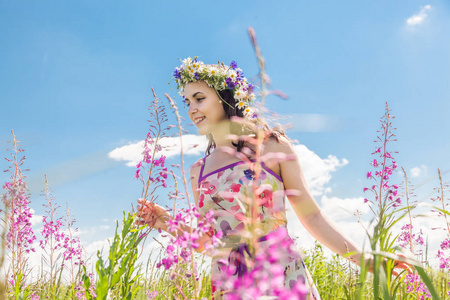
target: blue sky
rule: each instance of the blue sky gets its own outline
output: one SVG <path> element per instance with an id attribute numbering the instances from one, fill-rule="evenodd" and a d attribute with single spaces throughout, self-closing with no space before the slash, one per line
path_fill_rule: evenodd
<path id="1" fill-rule="evenodd" d="M 319 186 L 317 202 L 335 197 L 342 200 L 361 197 L 379 123 L 387 100 L 396 117 L 394 123 L 398 140 L 393 146 L 398 163 L 413 175 L 413 183 L 419 184 L 434 176 L 438 167 L 443 171 L 449 170 L 450 90 L 450 43 L 448 36 L 450 25 L 450 3 L 446 1 L 346 1 L 342 3 L 334 1 L 244 1 L 238 4 L 210 1 L 139 1 L 127 2 L 93 1 L 62 2 L 54 1 L 0 1 L 0 148 L 4 157 L 12 129 L 26 150 L 29 183 L 33 208 L 39 216 L 43 214 L 43 198 L 39 197 L 46 173 L 57 201 L 63 208 L 68 201 L 86 245 L 112 235 L 113 223 L 140 196 L 140 184 L 133 179 L 134 169 L 107 156 L 113 150 L 142 140 L 147 133 L 149 115 L 147 109 L 154 88 L 164 102 L 164 92 L 176 97 L 175 83 L 168 84 L 180 58 L 197 55 L 206 63 L 236 61 L 248 78 L 255 78 L 258 71 L 256 59 L 247 34 L 248 25 L 255 28 L 273 87 L 289 95 L 289 99 L 268 98 L 268 108 L 291 119 L 294 127 L 286 133 L 320 158 L 317 164 L 310 164 L 311 172 L 328 176 Z M 419 199 L 426 199 L 437 182 L 431 181 L 416 190 Z M 317 167 L 330 155 L 337 160 L 324 163 L 324 169 Z M 188 166 L 201 155 L 187 156 Z M 1 183 L 8 180 L 6 173 L 1 173 Z M 194 127 L 186 127 L 192 135 L 197 133 Z M 1 161 L 0 168 L 7 169 L 7 161 Z M 179 163 L 175 155 L 168 163 Z M 447 172 L 443 179 L 450 180 Z"/>

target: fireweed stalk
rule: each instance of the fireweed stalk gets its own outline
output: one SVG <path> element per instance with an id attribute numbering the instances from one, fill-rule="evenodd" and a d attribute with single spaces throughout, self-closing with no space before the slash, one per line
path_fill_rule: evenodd
<path id="1" fill-rule="evenodd" d="M 419 233 L 413 233 L 413 223 L 412 219 L 411 210 L 415 208 L 417 202 L 411 202 L 410 198 L 415 196 L 411 190 L 411 186 L 407 185 L 411 183 L 408 180 L 407 174 L 403 167 L 401 167 L 405 179 L 404 184 L 404 197 L 406 201 L 407 212 L 409 223 L 402 227 L 402 231 L 398 239 L 401 247 L 407 248 L 415 255 L 419 258 L 422 254 L 421 250 L 418 252 L 415 251 L 414 246 L 417 245 L 423 245 L 424 243 L 421 229 Z"/>
<path id="2" fill-rule="evenodd" d="M 397 249 L 394 244 L 398 237 L 393 237 L 392 232 L 393 226 L 407 214 L 411 207 L 399 207 L 402 203 L 398 190 L 399 186 L 389 182 L 391 176 L 397 169 L 397 164 L 392 155 L 395 152 L 387 150 L 389 143 L 396 140 L 391 121 L 395 117 L 391 115 L 388 103 L 386 103 L 385 113 L 381 119 L 381 130 L 376 131 L 382 134 L 374 141 L 380 144 L 372 154 L 378 157 L 371 162 L 371 164 L 375 171 L 368 171 L 366 177 L 376 182 L 370 187 L 365 187 L 363 192 L 371 192 L 374 196 L 374 200 L 364 199 L 364 202 L 368 204 L 370 209 L 374 215 L 374 227 L 373 232 L 369 237 L 370 242 L 372 259 L 365 262 L 364 255 L 361 259 L 360 285 L 358 291 L 358 299 L 363 299 L 363 292 L 369 266 L 371 263 L 373 270 L 373 296 L 377 300 L 380 296 L 388 300 L 396 295 L 402 276 L 393 276 L 395 260 L 406 261 L 415 267 L 416 270 L 428 288 L 433 297 L 438 297 L 429 277 L 425 272 L 420 263 L 412 259 L 407 259 L 394 254 Z"/>
<path id="3" fill-rule="evenodd" d="M 44 274 L 44 281 L 47 282 L 40 294 L 40 296 L 46 299 L 57 299 L 62 291 L 62 285 L 61 280 L 65 280 L 64 275 L 66 269 L 69 273 L 69 280 L 71 287 L 65 292 L 65 297 L 70 296 L 74 299 L 75 291 L 74 289 L 76 278 L 80 276 L 80 268 L 84 263 L 82 258 L 83 252 L 79 238 L 73 236 L 73 228 L 74 220 L 71 220 L 68 204 L 67 207 L 67 218 L 64 223 L 63 217 L 57 217 L 57 211 L 60 206 L 56 203 L 49 186 L 47 177 L 45 174 L 45 186 L 41 194 L 45 199 L 46 203 L 44 205 L 46 214 L 42 219 L 43 226 L 41 231 L 42 239 L 38 242 L 44 253 L 41 256 L 42 260 L 48 267 Z M 76 266 L 78 270 L 76 274 L 74 274 Z M 69 262 L 69 266 L 65 265 Z"/>
<path id="4" fill-rule="evenodd" d="M 384 252 L 393 253 L 392 243 L 390 231 L 394 224 L 402 218 L 398 216 L 398 208 L 401 203 L 401 199 L 398 193 L 398 185 L 389 182 L 390 177 L 397 169 L 397 165 L 392 155 L 394 152 L 388 150 L 388 144 L 393 141 L 396 141 L 391 121 L 395 117 L 391 115 L 388 103 L 386 103 L 385 113 L 381 119 L 381 130 L 376 131 L 382 134 L 378 136 L 375 142 L 380 144 L 372 154 L 376 157 L 370 164 L 376 170 L 367 172 L 366 178 L 376 182 L 370 187 L 364 187 L 364 192 L 371 192 L 374 196 L 375 200 L 364 199 L 364 202 L 368 204 L 375 217 L 375 225 L 373 234 L 370 238 L 371 248 L 373 252 L 383 251 Z M 379 255 L 374 255 L 373 263 L 374 275 L 374 297 L 378 298 L 380 285 L 382 285 L 383 296 L 392 297 L 391 283 L 394 260 L 387 260 L 384 265 L 382 262 L 383 258 Z M 361 276 L 365 276 L 366 268 L 362 269 Z"/>
<path id="5" fill-rule="evenodd" d="M 135 179 L 140 179 L 143 184 L 143 191 L 141 195 L 141 198 L 148 200 L 148 192 L 151 185 L 153 184 L 153 189 L 149 195 L 152 195 L 151 200 L 153 203 L 154 199 L 153 197 L 155 189 L 160 186 L 154 182 L 161 183 L 162 187 L 166 187 L 165 180 L 167 177 L 167 168 L 164 169 L 165 156 L 161 156 L 159 160 L 155 160 L 156 153 L 162 150 L 162 148 L 159 142 L 166 134 L 169 127 L 163 128 L 163 124 L 167 121 L 167 116 L 165 112 L 165 107 L 159 103 L 159 100 L 155 93 L 154 89 L 152 87 L 153 99 L 148 109 L 150 112 L 150 118 L 147 122 L 151 123 L 147 136 L 144 142 L 143 160 L 136 166 L 137 170 L 135 174 Z M 161 163 L 162 170 L 159 173 L 160 176 L 155 179 L 151 177 L 154 166 L 159 167 Z M 146 173 L 146 181 L 140 173 L 144 166 L 148 166 L 148 169 Z"/>
<path id="6" fill-rule="evenodd" d="M 390 176 L 396 171 L 397 165 L 392 155 L 397 152 L 388 151 L 388 144 L 393 141 L 396 141 L 391 122 L 395 117 L 391 115 L 388 103 L 386 103 L 385 115 L 380 119 L 381 125 L 381 130 L 376 131 L 382 135 L 377 137 L 375 142 L 380 144 L 372 154 L 377 157 L 370 164 L 376 170 L 367 172 L 366 178 L 376 182 L 370 187 L 364 187 L 363 192 L 371 192 L 374 196 L 374 200 L 364 199 L 364 202 L 367 203 L 375 218 L 375 225 L 372 236 L 369 236 L 372 252 L 384 252 L 393 253 L 392 243 L 391 238 L 390 231 L 392 227 L 401 217 L 398 216 L 396 208 L 400 206 L 401 202 L 401 198 L 398 194 L 398 185 L 389 183 Z M 383 257 L 374 253 L 372 262 L 374 274 L 373 279 L 374 296 L 376 300 L 379 297 L 380 287 L 384 297 L 392 298 L 392 285 L 391 285 L 394 260 L 387 260 L 383 264 Z M 361 286 L 358 292 L 361 299 L 362 287 L 365 283 L 368 265 L 362 267 L 360 276 Z"/>
<path id="7" fill-rule="evenodd" d="M 75 219 L 73 219 L 70 213 L 69 205 L 66 203 L 66 231 L 64 239 L 64 251 L 63 255 L 65 263 L 69 264 L 67 269 L 69 273 L 70 290 L 68 295 L 71 299 L 75 299 L 77 291 L 76 290 L 77 282 L 81 281 L 81 273 L 82 267 L 85 263 L 83 256 L 83 249 L 79 237 L 74 236 L 78 229 L 79 228 L 74 228 Z"/>
<path id="8" fill-rule="evenodd" d="M 64 289 L 62 286 L 62 280 L 66 281 L 64 277 L 66 269 L 69 273 L 70 288 L 66 289 L 64 298 L 68 296 L 75 300 L 75 283 L 77 277 L 80 278 L 80 268 L 84 263 L 82 258 L 83 252 L 79 238 L 73 236 L 73 230 L 74 220 L 71 220 L 68 203 L 67 206 L 67 217 L 64 223 L 63 217 L 57 217 L 57 211 L 59 207 L 52 195 L 52 191 L 49 186 L 47 177 L 45 174 L 45 186 L 41 194 L 45 199 L 44 208 L 45 206 L 45 214 L 42 219 L 43 226 L 41 230 L 42 239 L 39 241 L 39 245 L 43 252 L 41 256 L 42 261 L 47 265 L 48 269 L 42 271 L 44 274 L 44 282 L 46 282 L 39 294 L 41 298 L 50 299 L 57 299 Z M 75 275 L 75 266 L 78 269 Z"/>
<path id="9" fill-rule="evenodd" d="M 30 202 L 27 192 L 27 185 L 25 181 L 26 176 L 23 173 L 22 167 L 25 160 L 25 156 L 19 157 L 24 150 L 20 148 L 20 143 L 16 138 L 12 130 L 12 148 L 9 149 L 12 159 L 6 158 L 10 165 L 5 172 L 9 172 L 11 176 L 9 182 L 5 182 L 3 186 L 5 192 L 2 196 L 2 201 L 6 207 L 9 207 L 8 214 L 3 214 L 3 223 L 6 229 L 6 256 L 10 262 L 6 273 L 7 277 L 7 292 L 10 297 L 16 299 L 27 295 L 29 290 L 26 286 L 26 278 L 29 272 L 28 263 L 28 254 L 36 250 L 31 246 L 36 238 L 31 225 L 32 212 L 28 206 Z"/>
<path id="10" fill-rule="evenodd" d="M 97 254 L 98 260 L 96 266 L 98 279 L 95 284 L 93 277 L 89 275 L 85 268 L 83 277 L 84 287 L 87 299 L 105 299 L 109 298 L 134 299 L 141 288 L 137 283 L 142 275 L 135 271 L 138 254 L 138 248 L 148 235 L 149 230 L 144 230 L 146 226 L 140 227 L 135 224 L 139 220 L 134 213 L 124 213 L 120 234 L 118 230 L 119 225 L 117 221 L 115 234 L 109 250 L 108 260 L 104 261 L 99 250 Z M 144 143 L 143 158 L 136 166 L 136 170 L 134 177 L 142 182 L 143 186 L 141 198 L 154 202 L 157 197 L 155 194 L 156 190 L 161 187 L 167 187 L 166 181 L 168 172 L 165 166 L 165 156 L 161 155 L 159 159 L 156 159 L 156 153 L 162 150 L 160 143 L 161 138 L 165 136 L 169 127 L 163 127 L 167 119 L 164 106 L 160 105 L 159 100 L 152 88 L 153 96 L 153 100 L 150 104 L 149 109 L 151 118 L 147 121 L 151 124 Z M 95 291 L 91 291 L 93 286 L 95 286 Z"/>
<path id="11" fill-rule="evenodd" d="M 64 264 L 64 258 L 62 258 L 64 235 L 62 231 L 62 217 L 57 218 L 57 210 L 60 206 L 55 203 L 55 198 L 51 195 L 51 191 L 48 184 L 47 176 L 45 174 L 45 187 L 41 196 L 45 197 L 46 203 L 44 204 L 46 215 L 45 214 L 42 219 L 43 225 L 41 232 L 43 238 L 38 245 L 43 249 L 44 253 L 42 256 L 42 260 L 46 263 L 49 269 L 47 272 L 49 277 L 45 280 L 49 282 L 48 289 L 44 293 L 46 298 L 51 299 L 57 298 L 61 287 L 60 282 Z"/>
<path id="12" fill-rule="evenodd" d="M 423 253 L 422 249 L 415 250 L 415 245 L 420 247 L 424 245 L 423 234 L 421 228 L 419 232 L 413 233 L 413 218 L 410 211 L 416 207 L 417 202 L 411 202 L 411 198 L 415 196 L 410 185 L 407 174 L 403 167 L 401 167 L 404 177 L 404 198 L 406 202 L 406 206 L 409 223 L 405 224 L 401 229 L 402 230 L 397 239 L 401 247 L 409 249 L 411 253 L 415 255 L 420 262 L 425 263 L 423 260 Z M 404 279 L 407 286 L 406 289 L 406 293 L 415 295 L 418 298 L 426 299 L 431 297 L 430 293 L 417 273 L 411 274 L 407 274 Z"/>
<path id="13" fill-rule="evenodd" d="M 448 275 L 450 272 L 450 232 L 449 217 L 450 213 L 447 208 L 448 204 L 448 198 L 446 198 L 445 192 L 449 190 L 449 185 L 443 181 L 442 176 L 440 169 L 438 169 L 439 182 L 439 186 L 435 188 L 438 194 L 435 198 L 430 199 L 435 202 L 440 202 L 440 207 L 434 207 L 433 211 L 438 213 L 438 216 L 444 220 L 445 225 L 441 228 L 435 228 L 447 231 L 447 237 L 441 242 L 440 247 L 437 252 L 437 256 L 439 259 L 439 268 Z M 450 296 L 450 291 L 447 290 L 450 286 L 450 283 L 447 278 L 441 278 L 441 281 L 445 281 L 444 285 L 447 296 Z"/>

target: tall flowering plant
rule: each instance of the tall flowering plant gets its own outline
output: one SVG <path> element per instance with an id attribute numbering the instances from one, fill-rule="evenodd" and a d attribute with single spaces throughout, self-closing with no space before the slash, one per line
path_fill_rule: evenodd
<path id="1" fill-rule="evenodd" d="M 407 223 L 401 227 L 401 232 L 397 239 L 400 246 L 410 251 L 420 262 L 425 263 L 423 260 L 423 252 L 421 248 L 424 244 L 423 234 L 422 229 L 415 232 L 413 222 L 413 217 L 411 213 L 412 209 L 416 206 L 417 202 L 411 200 L 415 195 L 412 191 L 411 183 L 408 180 L 407 174 L 403 167 L 402 168 L 405 180 L 403 185 L 404 193 L 403 195 L 406 202 L 407 216 L 408 216 Z M 407 274 L 404 279 L 407 287 L 406 289 L 406 293 L 419 296 L 423 299 L 427 299 L 431 298 L 430 292 L 417 273 L 412 274 Z"/>
<path id="2" fill-rule="evenodd" d="M 394 244 L 399 238 L 392 234 L 392 228 L 412 209 L 408 202 L 406 207 L 401 207 L 402 201 L 398 190 L 400 185 L 392 182 L 392 176 L 397 170 L 397 164 L 393 157 L 394 151 L 390 151 L 388 147 L 392 141 L 396 141 L 394 132 L 395 128 L 392 125 L 392 120 L 396 117 L 391 115 L 388 103 L 386 103 L 385 113 L 381 119 L 381 129 L 375 141 L 378 145 L 373 153 L 375 157 L 371 163 L 373 169 L 366 174 L 367 179 L 374 181 L 372 185 L 364 188 L 363 192 L 372 194 L 372 199 L 366 198 L 363 201 L 368 204 L 374 216 L 374 226 L 372 234 L 369 235 L 371 250 L 370 257 L 362 256 L 360 279 L 361 284 L 358 291 L 359 297 L 362 297 L 364 285 L 369 268 L 373 269 L 373 290 L 375 299 L 381 296 L 386 299 L 394 297 L 402 277 L 398 275 L 394 268 L 397 260 L 406 261 L 415 267 L 417 273 L 422 279 L 434 297 L 436 293 L 430 279 L 418 261 L 394 254 L 397 249 Z M 414 279 L 416 278 L 408 278 L 407 280 Z"/>
<path id="3" fill-rule="evenodd" d="M 449 190 L 449 184 L 443 181 L 442 174 L 440 169 L 438 169 L 439 186 L 435 188 L 437 196 L 430 199 L 435 202 L 440 206 L 434 206 L 433 212 L 437 213 L 437 215 L 444 223 L 442 227 L 434 228 L 436 230 L 444 230 L 446 233 L 446 237 L 441 241 L 439 249 L 437 251 L 437 255 L 436 255 L 439 260 L 439 269 L 448 275 L 450 272 L 450 225 L 449 221 L 450 217 L 450 212 L 448 209 L 448 202 L 449 198 L 446 194 Z M 447 278 L 443 277 L 441 279 L 441 284 L 445 286 L 446 296 L 450 296 L 450 283 Z"/>
<path id="4" fill-rule="evenodd" d="M 36 238 L 31 225 L 32 212 L 28 205 L 30 202 L 24 175 L 22 167 L 26 158 L 20 154 L 25 150 L 20 148 L 20 143 L 12 131 L 12 146 L 9 150 L 12 158 L 5 158 L 11 164 L 5 172 L 10 173 L 10 181 L 4 183 L 3 187 L 4 193 L 2 196 L 2 201 L 5 207 L 2 218 L 4 228 L 6 231 L 6 257 L 8 258 L 9 264 L 7 271 L 7 292 L 9 296 L 16 299 L 28 295 L 30 289 L 26 287 L 26 278 L 29 272 L 28 263 L 29 253 L 35 251 L 33 244 Z"/>
<path id="5" fill-rule="evenodd" d="M 74 220 L 70 219 L 69 207 L 67 210 L 67 218 L 65 223 L 62 217 L 57 217 L 57 210 L 59 206 L 55 201 L 48 183 L 47 176 L 45 176 L 45 187 L 42 194 L 46 201 L 44 205 L 46 214 L 42 219 L 43 226 L 41 231 L 42 237 L 39 243 L 40 248 L 43 250 L 42 259 L 47 265 L 46 275 L 45 279 L 48 283 L 45 290 L 41 292 L 41 296 L 50 299 L 56 299 L 61 291 L 61 280 L 63 277 L 63 272 L 67 269 L 70 274 L 70 278 L 71 287 L 67 293 L 75 296 L 75 282 L 80 276 L 80 269 L 84 262 L 83 257 L 83 252 L 79 238 L 73 235 L 73 226 Z"/>
<path id="6" fill-rule="evenodd" d="M 77 290 L 84 290 L 86 299 L 135 299 L 141 288 L 138 283 L 142 275 L 136 270 L 136 265 L 139 254 L 139 247 L 145 239 L 149 232 L 146 227 L 137 225 L 138 221 L 136 214 L 131 212 L 127 214 L 124 212 L 123 219 L 119 233 L 119 224 L 117 221 L 115 234 L 109 249 L 109 254 L 106 260 L 102 257 L 100 250 L 97 254 L 96 277 L 91 274 L 84 268 L 83 282 L 85 286 Z M 136 166 L 134 177 L 142 182 L 143 187 L 140 198 L 149 199 L 153 202 L 156 198 L 155 192 L 158 188 L 167 186 L 166 181 L 168 174 L 167 168 L 165 166 L 165 156 L 156 157 L 157 153 L 162 150 L 160 143 L 161 138 L 165 136 L 168 128 L 163 126 L 167 119 L 164 106 L 160 105 L 159 100 L 153 90 L 154 99 L 151 103 L 149 109 L 151 117 L 149 121 L 151 125 L 143 146 L 143 158 Z"/>
<path id="7" fill-rule="evenodd" d="M 167 116 L 165 112 L 165 107 L 160 102 L 153 89 L 152 90 L 154 98 L 148 109 L 150 113 L 150 118 L 148 122 L 150 123 L 149 129 L 145 141 L 144 139 L 143 153 L 142 151 L 143 158 L 136 166 L 136 170 L 134 178 L 141 181 L 143 187 L 141 195 L 141 199 L 148 199 L 153 202 L 155 198 L 154 192 L 160 187 L 167 188 L 166 180 L 168 176 L 168 170 L 165 166 L 165 156 L 161 155 L 157 159 L 157 153 L 161 151 L 162 147 L 160 143 L 161 139 L 166 136 L 166 133 L 170 127 L 163 124 L 167 122 Z"/>
<path id="8" fill-rule="evenodd" d="M 64 253 L 63 251 L 64 265 L 66 266 L 69 273 L 68 281 L 70 282 L 70 288 L 69 295 L 74 299 L 77 293 L 76 289 L 77 285 L 81 280 L 82 272 L 82 266 L 85 265 L 84 252 L 82 247 L 80 238 L 75 235 L 79 228 L 74 228 L 75 219 L 72 216 L 68 205 L 67 203 L 66 213 L 66 217 L 65 222 L 66 230 L 63 242 Z"/>
<path id="9" fill-rule="evenodd" d="M 404 193 L 404 198 L 406 202 L 407 213 L 408 219 L 408 223 L 401 227 L 401 233 L 398 238 L 399 245 L 404 248 L 409 249 L 411 253 L 415 255 L 419 258 L 423 256 L 422 249 L 416 249 L 415 246 L 423 246 L 424 244 L 423 234 L 421 229 L 417 232 L 414 231 L 413 218 L 411 212 L 413 208 L 417 205 L 417 201 L 412 201 L 412 199 L 415 195 L 412 190 L 411 184 L 408 180 L 407 173 L 402 166 L 402 171 L 404 175 L 405 180 L 403 185 Z"/>

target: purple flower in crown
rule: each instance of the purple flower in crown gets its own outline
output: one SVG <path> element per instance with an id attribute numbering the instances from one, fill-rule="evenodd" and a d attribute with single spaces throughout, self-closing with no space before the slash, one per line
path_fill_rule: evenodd
<path id="1" fill-rule="evenodd" d="M 234 81 L 230 78 L 228 77 L 226 80 L 226 81 L 228 88 L 233 89 L 234 89 L 235 85 L 236 85 Z"/>
<path id="2" fill-rule="evenodd" d="M 250 82 L 247 87 L 247 91 L 250 93 L 253 93 L 254 91 L 254 87 Z"/>
<path id="3" fill-rule="evenodd" d="M 243 79 L 244 77 L 242 70 L 238 70 L 236 74 L 237 81 L 238 79 L 239 81 Z"/>
<path id="4" fill-rule="evenodd" d="M 177 67 L 174 71 L 173 76 L 177 79 L 181 79 L 181 73 L 179 69 Z"/>
<path id="5" fill-rule="evenodd" d="M 230 68 L 234 70 L 235 69 L 237 68 L 237 63 L 233 60 L 232 62 L 231 60 L 230 67 Z"/>
<path id="6" fill-rule="evenodd" d="M 197 71 L 194 75 L 195 79 L 198 80 L 199 79 L 199 75 Z"/>

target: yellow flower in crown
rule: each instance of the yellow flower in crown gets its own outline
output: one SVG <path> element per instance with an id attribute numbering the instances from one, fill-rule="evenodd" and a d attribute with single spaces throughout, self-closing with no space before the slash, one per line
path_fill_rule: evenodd
<path id="1" fill-rule="evenodd" d="M 246 105 L 245 106 L 245 102 L 241 100 L 242 101 L 240 101 L 236 103 L 236 107 L 243 109 L 244 109 Z"/>
<path id="2" fill-rule="evenodd" d="M 236 62 L 232 61 L 229 67 L 222 63 L 218 63 L 218 65 L 206 65 L 196 57 L 192 58 L 188 57 L 182 61 L 182 65 L 174 70 L 173 76 L 179 90 L 180 95 L 184 97 L 184 91 L 185 85 L 189 82 L 193 82 L 199 80 L 204 80 L 209 86 L 214 88 L 218 91 L 226 90 L 227 89 L 231 90 L 236 102 L 236 107 L 245 111 L 256 98 L 254 92 L 254 86 L 246 80 L 241 69 L 238 68 Z M 244 111 L 245 115 L 249 116 L 251 109 L 248 114 Z"/>
<path id="3" fill-rule="evenodd" d="M 210 67 L 209 69 L 208 67 L 208 72 L 209 76 L 213 76 L 218 75 L 218 70 L 214 67 Z"/>
<path id="4" fill-rule="evenodd" d="M 252 117 L 255 113 L 253 109 L 249 107 L 246 107 L 244 110 L 244 115 L 248 117 Z"/>

